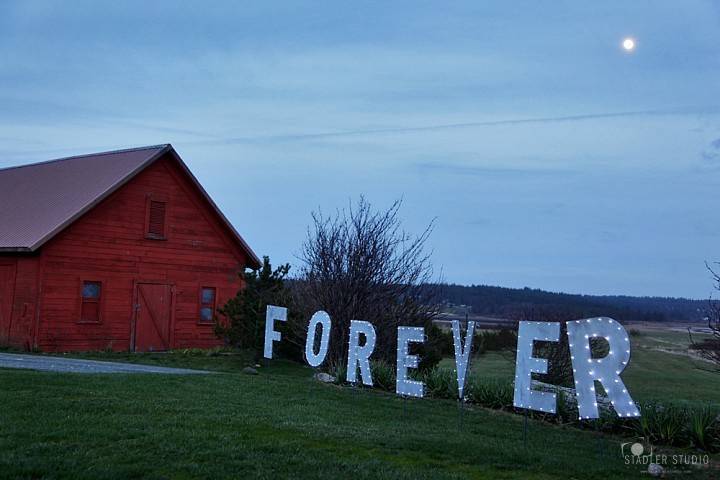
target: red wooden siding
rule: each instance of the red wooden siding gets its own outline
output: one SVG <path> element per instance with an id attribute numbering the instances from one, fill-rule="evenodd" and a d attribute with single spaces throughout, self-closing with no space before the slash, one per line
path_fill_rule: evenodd
<path id="1" fill-rule="evenodd" d="M 13 259 L 5 261 L 0 260 L 0 289 L 0 342 L 7 343 L 9 338 L 11 323 L 14 297 L 15 275 L 15 271 L 16 261 Z"/>
<path id="2" fill-rule="evenodd" d="M 37 300 L 39 296 L 39 270 L 40 260 L 38 255 L 15 256 L 0 256 L 0 343 L 28 349 L 33 346 L 37 323 Z"/>
<path id="3" fill-rule="evenodd" d="M 42 350 L 89 350 L 109 348 L 120 350 L 130 350 L 135 333 L 138 349 L 145 349 L 159 342 L 169 348 L 218 346 L 212 324 L 200 322 L 198 300 L 202 287 L 215 287 L 217 294 L 217 305 L 221 305 L 239 289 L 238 273 L 245 265 L 244 255 L 212 210 L 169 155 L 158 160 L 42 247 L 41 280 L 42 289 L 37 344 Z M 100 282 L 100 322 L 81 322 L 83 282 Z M 155 330 L 150 329 L 148 315 L 163 324 Z M 153 203 L 162 201 L 162 207 Z"/>

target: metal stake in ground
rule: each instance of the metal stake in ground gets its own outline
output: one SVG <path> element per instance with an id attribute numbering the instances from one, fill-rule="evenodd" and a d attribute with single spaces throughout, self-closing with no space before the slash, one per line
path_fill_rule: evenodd
<path id="1" fill-rule="evenodd" d="M 527 449 L 528 426 L 528 409 L 524 409 L 524 419 L 523 436 L 523 440 L 524 448 Z"/>
<path id="2" fill-rule="evenodd" d="M 464 415 L 465 403 L 464 398 L 460 399 L 459 398 L 458 426 L 458 430 L 461 431 L 463 427 Z"/>

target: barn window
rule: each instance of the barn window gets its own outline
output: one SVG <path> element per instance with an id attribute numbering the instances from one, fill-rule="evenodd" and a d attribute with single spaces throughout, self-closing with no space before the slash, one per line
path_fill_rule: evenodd
<path id="1" fill-rule="evenodd" d="M 82 296 L 81 315 L 80 322 L 100 322 L 100 304 L 102 292 L 102 283 L 98 281 L 84 281 L 82 285 Z"/>
<path id="2" fill-rule="evenodd" d="M 151 197 L 153 198 L 148 198 L 146 218 L 146 238 L 155 239 L 166 239 L 166 224 L 167 202 L 161 199 Z"/>
<path id="3" fill-rule="evenodd" d="M 212 322 L 215 310 L 216 302 L 216 289 L 213 287 L 201 287 L 200 310 L 200 322 Z"/>

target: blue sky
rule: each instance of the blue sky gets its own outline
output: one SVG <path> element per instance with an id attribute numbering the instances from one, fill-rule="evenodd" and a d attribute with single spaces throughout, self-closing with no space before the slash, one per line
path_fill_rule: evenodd
<path id="1" fill-rule="evenodd" d="M 436 217 L 431 243 L 435 265 L 446 281 L 591 293 L 707 297 L 713 287 L 703 262 L 720 260 L 720 230 L 717 219 L 720 175 L 720 2 L 688 0 L 615 2 L 290 2 L 1 2 L 0 12 L 0 166 L 102 150 L 171 142 L 255 251 L 293 264 L 313 209 L 332 210 L 363 194 L 380 208 L 403 196 L 405 228 L 417 232 Z M 619 47 L 625 35 L 637 38 L 637 49 L 630 55 Z"/>

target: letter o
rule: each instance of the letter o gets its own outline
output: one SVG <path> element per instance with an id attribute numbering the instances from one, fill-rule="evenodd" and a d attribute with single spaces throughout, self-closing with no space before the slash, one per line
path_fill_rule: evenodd
<path id="1" fill-rule="evenodd" d="M 331 327 L 331 320 L 329 315 L 324 311 L 317 311 L 311 318 L 308 327 L 305 351 L 305 356 L 309 365 L 313 367 L 319 366 L 324 360 L 327 354 Z M 315 337 L 318 323 L 322 326 L 320 346 L 318 353 L 314 353 Z"/>

